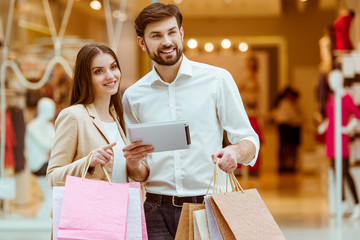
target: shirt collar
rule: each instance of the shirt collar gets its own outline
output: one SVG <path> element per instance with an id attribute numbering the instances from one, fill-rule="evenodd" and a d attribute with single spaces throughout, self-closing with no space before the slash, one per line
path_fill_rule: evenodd
<path id="1" fill-rule="evenodd" d="M 182 61 L 176 77 L 174 81 L 174 82 L 182 76 L 187 76 L 191 77 L 192 76 L 192 72 L 191 61 L 185 57 L 185 56 L 183 53 Z M 156 70 L 154 66 L 153 65 L 150 75 L 150 80 L 151 84 L 156 83 L 169 84 L 165 82 L 164 82 L 159 75 Z"/>

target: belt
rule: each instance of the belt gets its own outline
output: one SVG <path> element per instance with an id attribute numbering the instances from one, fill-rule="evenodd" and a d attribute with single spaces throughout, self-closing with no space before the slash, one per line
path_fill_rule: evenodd
<path id="1" fill-rule="evenodd" d="M 182 207 L 183 203 L 202 203 L 204 199 L 204 196 L 193 196 L 181 197 L 165 195 L 154 194 L 150 193 L 146 193 L 146 200 L 154 202 L 165 203 L 169 203 L 176 207 Z"/>

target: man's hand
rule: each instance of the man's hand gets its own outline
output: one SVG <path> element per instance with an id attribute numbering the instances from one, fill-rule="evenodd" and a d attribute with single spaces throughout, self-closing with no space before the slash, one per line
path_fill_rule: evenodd
<path id="1" fill-rule="evenodd" d="M 135 169 L 139 167 L 142 159 L 146 157 L 148 154 L 153 152 L 154 150 L 153 146 L 149 145 L 142 145 L 142 141 L 137 141 L 139 142 L 135 142 L 131 143 L 123 148 L 124 156 L 126 158 L 128 167 L 132 169 Z"/>
<path id="2" fill-rule="evenodd" d="M 229 173 L 233 171 L 237 168 L 237 156 L 236 152 L 232 147 L 232 145 L 225 148 L 221 149 L 217 151 L 211 156 L 214 163 L 216 163 L 219 159 L 219 164 L 218 164 L 220 169 L 227 173 Z"/>

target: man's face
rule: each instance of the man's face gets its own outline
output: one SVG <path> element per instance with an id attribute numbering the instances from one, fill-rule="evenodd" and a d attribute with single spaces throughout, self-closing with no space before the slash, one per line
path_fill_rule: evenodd
<path id="1" fill-rule="evenodd" d="M 156 63 L 160 65 L 170 66 L 176 64 L 182 56 L 183 46 L 183 31 L 182 26 L 179 30 L 175 16 L 166 19 L 161 21 L 148 24 L 145 30 L 143 38 L 138 37 L 138 43 L 142 49 L 147 51 L 150 58 Z"/>

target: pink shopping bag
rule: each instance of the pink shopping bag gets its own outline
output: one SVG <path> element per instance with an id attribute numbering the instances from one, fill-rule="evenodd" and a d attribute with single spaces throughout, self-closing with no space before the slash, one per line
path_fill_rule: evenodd
<path id="1" fill-rule="evenodd" d="M 126 225 L 129 196 L 129 184 L 120 184 L 94 180 L 70 176 L 67 176 L 65 184 L 57 240 L 76 240 L 80 239 L 95 240 L 111 240 L 126 239 Z"/>

